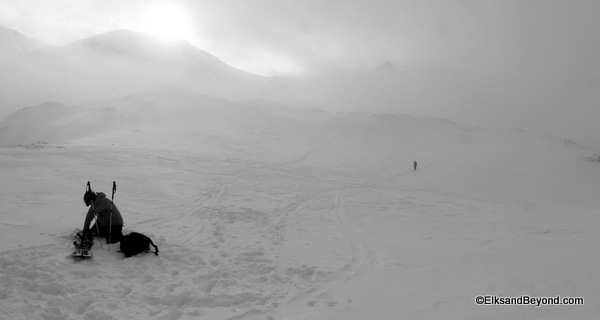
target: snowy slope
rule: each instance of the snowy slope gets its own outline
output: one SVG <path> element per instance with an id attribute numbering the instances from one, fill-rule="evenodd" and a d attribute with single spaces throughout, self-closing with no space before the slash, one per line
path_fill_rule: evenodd
<path id="1" fill-rule="evenodd" d="M 357 113 L 315 116 L 314 111 L 294 112 L 255 102 L 247 104 L 191 95 L 161 96 L 145 95 L 90 102 L 86 105 L 33 108 L 13 114 L 15 126 L 37 127 L 37 112 L 43 112 L 46 133 L 60 137 L 46 144 L 28 140 L 0 148 L 0 195 L 0 319 L 510 319 L 595 319 L 600 312 L 597 270 L 600 221 L 597 217 L 600 167 L 584 157 L 599 152 L 590 147 L 520 132 L 496 132 L 437 119 Z M 126 231 L 139 231 L 152 237 L 160 248 L 160 256 L 142 255 L 126 260 L 112 247 L 95 242 L 93 261 L 75 262 L 64 257 L 73 249 L 68 235 L 82 227 L 85 209 L 81 198 L 88 179 L 96 191 L 110 192 L 113 179 L 119 187 L 114 199 L 124 217 Z M 476 295 L 585 297 L 585 306 L 476 306 Z M 78 126 L 63 121 L 67 113 L 79 118 L 85 111 L 111 116 L 120 127 L 80 136 Z M 16 130 L 9 121 L 0 134 Z M 412 161 L 418 160 L 418 170 L 413 172 Z"/>

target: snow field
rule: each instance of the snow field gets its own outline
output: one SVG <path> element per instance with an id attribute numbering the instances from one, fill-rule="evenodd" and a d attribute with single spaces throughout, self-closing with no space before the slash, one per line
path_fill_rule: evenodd
<path id="1" fill-rule="evenodd" d="M 599 152 L 586 147 L 520 133 L 493 132 L 435 120 L 400 116 L 338 115 L 316 122 L 291 121 L 288 128 L 260 126 L 260 117 L 232 112 L 239 122 L 225 121 L 195 129 L 187 125 L 169 127 L 136 125 L 118 130 L 74 137 L 69 142 L 32 143 L 28 140 L 0 149 L 1 175 L 0 229 L 2 233 L 0 260 L 0 319 L 317 319 L 561 319 L 565 318 L 594 319 L 599 312 L 596 268 L 598 261 L 598 164 L 582 160 L 582 156 Z M 92 261 L 75 261 L 64 258 L 73 250 L 69 235 L 82 226 L 85 210 L 81 200 L 86 181 L 91 180 L 93 190 L 107 192 L 114 181 L 118 182 L 115 200 L 124 217 L 126 230 L 148 234 L 160 248 L 160 255 L 147 254 L 128 259 L 96 241 Z M 477 294 L 504 296 L 580 296 L 586 298 L 584 306 L 477 306 L 474 301 Z M 413 171 L 412 161 L 419 161 L 418 171 Z M 49 136 L 63 129 L 56 127 Z"/>

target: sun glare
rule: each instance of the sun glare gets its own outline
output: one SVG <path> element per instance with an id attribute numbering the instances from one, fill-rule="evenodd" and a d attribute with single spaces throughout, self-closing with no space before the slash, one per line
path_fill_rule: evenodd
<path id="1" fill-rule="evenodd" d="M 193 33 L 191 19 L 185 9 L 177 4 L 170 2 L 155 2 L 148 7 L 142 26 L 143 31 L 151 34 L 164 41 L 173 41 L 181 39 L 185 39 L 191 37 Z"/>

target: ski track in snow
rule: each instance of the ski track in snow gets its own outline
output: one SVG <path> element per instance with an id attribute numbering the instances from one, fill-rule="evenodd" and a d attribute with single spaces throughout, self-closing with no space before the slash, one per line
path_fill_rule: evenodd
<path id="1" fill-rule="evenodd" d="M 355 185 L 348 187 L 342 186 L 318 192 L 304 192 L 295 197 L 286 205 L 266 214 L 250 209 L 240 212 L 230 212 L 222 204 L 233 184 L 244 175 L 254 171 L 269 170 L 299 163 L 320 148 L 324 147 L 334 140 L 313 148 L 296 160 L 241 169 L 227 175 L 216 183 L 209 192 L 204 194 L 193 202 L 193 208 L 199 208 L 195 211 L 185 210 L 192 213 L 167 221 L 160 221 L 161 224 L 174 225 L 186 220 L 196 220 L 192 225 L 178 228 L 188 230 L 173 238 L 174 242 L 185 245 L 196 240 L 218 251 L 219 259 L 224 260 L 229 259 L 247 261 L 245 257 L 256 255 L 257 245 L 270 252 L 280 253 L 286 240 L 286 230 L 289 217 L 297 214 L 299 210 L 306 208 L 313 200 L 319 198 L 332 201 L 330 212 L 330 219 L 337 228 L 342 228 L 347 221 L 343 213 L 343 196 L 351 189 L 371 187 L 371 184 Z M 326 288 L 345 281 L 358 274 L 359 267 L 365 264 L 367 259 L 372 262 L 372 252 L 367 252 L 364 244 L 356 243 L 348 231 L 345 242 L 352 250 L 351 261 L 340 270 L 328 271 L 328 276 L 321 276 L 319 287 Z M 299 290 L 306 292 L 284 304 L 299 300 L 310 300 L 313 305 L 323 289 L 316 290 L 312 285 L 307 289 L 300 285 Z M 306 280 L 314 281 L 317 274 L 313 268 L 304 266 L 295 270 L 291 268 L 282 272 L 298 273 Z M 272 305 L 261 309 L 256 309 L 238 318 L 267 314 L 280 305 L 281 301 L 274 301 Z M 253 232 L 248 235 L 240 235 L 240 228 L 234 232 L 226 231 L 239 222 L 242 219 L 242 227 L 252 224 Z M 267 269 L 282 271 L 276 260 L 263 259 L 258 272 L 262 272 L 266 261 Z M 301 180 L 296 180 L 291 184 L 290 191 L 296 191 Z M 279 299 L 285 301 L 290 290 L 286 289 L 286 294 Z M 205 239 L 201 237 L 207 234 L 212 235 Z M 337 303 L 328 303 L 330 308 Z M 219 263 L 212 261 L 213 266 Z"/>

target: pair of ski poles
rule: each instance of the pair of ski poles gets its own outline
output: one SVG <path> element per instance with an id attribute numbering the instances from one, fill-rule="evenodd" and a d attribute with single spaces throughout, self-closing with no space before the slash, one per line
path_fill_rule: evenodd
<path id="1" fill-rule="evenodd" d="M 116 183 L 114 180 L 113 182 L 110 211 L 109 224 L 109 233 L 107 241 L 109 246 L 109 252 L 110 250 L 111 245 L 112 223 L 112 215 L 114 199 L 114 195 L 116 191 Z M 98 217 L 95 211 L 94 205 L 93 201 L 91 201 L 91 205 L 92 211 L 93 212 L 96 219 L 96 227 L 98 235 L 100 234 L 98 224 Z M 87 184 L 86 188 L 86 192 L 92 192 L 90 181 L 88 181 Z M 102 242 L 100 242 L 101 248 L 102 249 L 103 249 Z"/>

